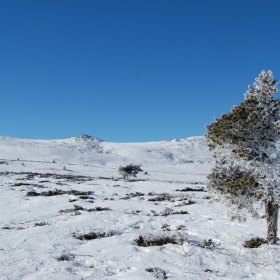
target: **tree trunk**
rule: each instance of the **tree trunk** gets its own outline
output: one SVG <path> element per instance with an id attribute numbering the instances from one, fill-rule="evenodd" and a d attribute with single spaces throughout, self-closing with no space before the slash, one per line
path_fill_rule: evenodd
<path id="1" fill-rule="evenodd" d="M 265 204 L 265 213 L 267 221 L 267 239 L 270 244 L 275 244 L 277 240 L 278 219 L 279 204 L 273 204 L 273 202 L 269 202 Z"/>

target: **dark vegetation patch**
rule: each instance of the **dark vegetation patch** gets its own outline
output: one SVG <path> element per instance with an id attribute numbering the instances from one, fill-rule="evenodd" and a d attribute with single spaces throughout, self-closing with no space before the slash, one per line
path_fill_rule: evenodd
<path id="1" fill-rule="evenodd" d="M 162 211 L 158 213 L 154 210 L 150 210 L 150 213 L 146 214 L 149 216 L 162 216 L 166 217 L 170 215 L 176 215 L 180 214 L 182 215 L 189 214 L 189 212 L 187 211 L 182 210 L 180 211 L 174 211 L 172 208 L 166 207 L 165 210 Z"/>
<path id="2" fill-rule="evenodd" d="M 140 196 L 144 196 L 144 193 L 138 192 L 134 192 L 136 193 L 131 193 L 125 194 L 130 198 L 139 197 Z"/>
<path id="3" fill-rule="evenodd" d="M 63 180 L 74 181 L 90 181 L 94 179 L 93 177 L 77 175 L 62 174 L 46 173 L 28 172 L 1 172 L 0 174 L 1 176 L 5 175 L 6 176 L 10 174 L 19 175 L 25 175 L 28 180 L 34 179 L 35 177 L 42 178 L 51 178 L 60 180 L 65 179 Z"/>
<path id="4" fill-rule="evenodd" d="M 74 202 L 78 201 L 78 199 L 69 199 L 69 202 Z"/>
<path id="5" fill-rule="evenodd" d="M 153 267 L 155 268 L 146 268 L 145 270 L 150 273 L 156 278 L 161 279 L 168 279 L 168 277 L 166 275 L 166 271 L 165 271 L 162 269 L 158 267 Z"/>
<path id="6" fill-rule="evenodd" d="M 189 214 L 189 212 L 187 211 L 182 211 L 184 210 L 179 211 L 175 211 L 171 208 L 165 208 L 165 210 L 161 212 L 160 211 L 161 216 L 175 215 L 178 214 L 184 215 L 185 214 Z"/>
<path id="7" fill-rule="evenodd" d="M 74 207 L 70 209 L 60 210 L 59 213 L 73 213 L 73 212 L 77 215 L 78 212 L 81 211 L 93 212 L 104 211 L 108 211 L 112 209 L 105 207 L 98 207 L 87 209 L 79 205 L 74 205 Z"/>
<path id="8" fill-rule="evenodd" d="M 125 212 L 125 214 L 129 214 L 136 215 L 140 214 L 142 211 L 138 210 L 132 209 L 130 210 Z"/>
<path id="9" fill-rule="evenodd" d="M 197 202 L 190 200 L 186 201 L 184 201 L 176 205 L 173 206 L 177 207 L 184 206 L 196 204 Z"/>
<path id="10" fill-rule="evenodd" d="M 210 249 L 214 249 L 216 245 L 215 244 L 212 239 L 207 239 L 209 240 L 205 240 L 198 244 L 197 246 L 201 248 Z"/>
<path id="11" fill-rule="evenodd" d="M 78 205 L 74 205 L 74 208 L 71 209 L 59 210 L 59 213 L 69 213 L 73 212 L 77 215 L 78 214 L 80 210 L 85 211 L 87 211 L 87 209 L 83 208 L 84 207 Z"/>
<path id="12" fill-rule="evenodd" d="M 100 238 L 110 237 L 118 234 L 118 232 L 116 231 L 110 230 L 112 231 L 104 232 L 97 231 L 95 232 L 91 232 L 84 234 L 74 234 L 73 237 L 75 237 L 75 238 L 83 241 L 84 240 L 91 240 L 95 239 Z"/>
<path id="13" fill-rule="evenodd" d="M 203 188 L 195 188 L 187 187 L 183 189 L 176 189 L 176 191 L 185 192 L 208 192 Z"/>
<path id="14" fill-rule="evenodd" d="M 246 241 L 245 242 L 243 246 L 246 248 L 258 248 L 262 245 L 267 243 L 267 241 L 266 240 L 262 238 L 257 237 Z"/>
<path id="15" fill-rule="evenodd" d="M 12 229 L 8 226 L 4 226 L 5 227 L 1 227 L 3 228 L 1 229 L 10 230 Z"/>
<path id="16" fill-rule="evenodd" d="M 94 207 L 96 208 L 92 208 L 88 209 L 88 212 L 105 211 L 110 211 L 111 209 L 107 207 Z"/>
<path id="17" fill-rule="evenodd" d="M 183 230 L 187 227 L 184 225 L 178 225 L 176 229 L 179 231 L 179 230 Z"/>
<path id="18" fill-rule="evenodd" d="M 139 246 L 145 247 L 152 246 L 162 246 L 169 243 L 172 244 L 177 244 L 182 245 L 185 240 L 186 240 L 186 236 L 176 233 L 172 234 L 173 233 L 168 232 L 169 234 L 168 235 L 166 231 L 165 234 L 156 234 L 142 235 L 140 234 L 138 238 L 134 239 L 135 243 Z"/>
<path id="19" fill-rule="evenodd" d="M 25 227 L 19 226 L 15 229 L 20 230 L 26 229 L 24 228 Z"/>
<path id="20" fill-rule="evenodd" d="M 35 191 L 31 191 L 27 192 L 27 196 L 51 196 L 67 194 L 70 195 L 74 195 L 78 196 L 85 195 L 91 195 L 95 192 L 91 191 L 81 191 L 75 190 L 65 191 L 57 189 L 53 190 L 51 190 L 39 193 Z"/>
<path id="21" fill-rule="evenodd" d="M 34 225 L 34 227 L 41 226 L 48 225 L 48 223 L 44 222 L 37 223 L 37 221 Z"/>
<path id="22" fill-rule="evenodd" d="M 34 184 L 26 183 L 19 182 L 21 183 L 17 183 L 11 184 L 11 186 L 16 187 L 25 186 L 29 186 Z"/>
<path id="23" fill-rule="evenodd" d="M 104 198 L 104 200 L 116 200 L 112 197 L 110 198 Z"/>
<path id="24" fill-rule="evenodd" d="M 139 182 L 146 181 L 146 179 L 129 179 L 125 181 L 129 182 Z"/>
<path id="25" fill-rule="evenodd" d="M 87 195 L 82 195 L 78 197 L 81 199 L 92 199 L 94 198 Z"/>
<path id="26" fill-rule="evenodd" d="M 150 192 L 146 195 L 151 196 L 155 196 L 157 194 L 154 192 Z"/>
<path id="27" fill-rule="evenodd" d="M 74 256 L 72 256 L 69 254 L 62 254 L 58 259 L 61 261 L 73 261 L 74 260 Z"/>
<path id="28" fill-rule="evenodd" d="M 146 194 L 139 192 L 137 192 L 133 193 L 127 193 L 126 196 L 118 198 L 124 200 L 128 200 L 132 198 L 139 197 L 141 197 L 141 199 L 145 199 L 142 197 Z"/>
<path id="29" fill-rule="evenodd" d="M 156 202 L 165 201 L 169 201 L 173 202 L 177 201 L 181 201 L 185 199 L 187 198 L 185 198 L 171 195 L 167 193 L 160 193 L 162 194 L 158 194 L 156 197 L 150 198 L 149 197 L 148 201 Z"/>
<path id="30" fill-rule="evenodd" d="M 170 227 L 169 229 L 170 225 L 166 224 L 163 224 L 161 228 L 163 231 L 170 231 Z"/>

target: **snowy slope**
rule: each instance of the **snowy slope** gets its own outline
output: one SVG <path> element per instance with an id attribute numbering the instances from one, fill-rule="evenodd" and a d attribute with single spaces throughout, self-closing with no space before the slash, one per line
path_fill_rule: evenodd
<path id="1" fill-rule="evenodd" d="M 140 160 L 152 165 L 157 162 L 161 164 L 176 164 L 200 162 L 200 163 L 212 161 L 211 156 L 207 149 L 205 141 L 203 137 L 192 137 L 185 139 L 156 142 L 138 143 L 115 143 L 105 142 L 95 137 L 91 137 L 86 135 L 81 135 L 77 137 L 66 138 L 59 140 L 34 140 L 20 139 L 8 137 L 0 137 L 0 158 L 7 159 L 36 160 L 48 161 L 57 160 L 67 163 L 78 163 L 109 164 L 137 162 Z"/>
<path id="2" fill-rule="evenodd" d="M 173 169 L 169 166 L 178 166 L 177 171 L 181 173 L 191 172 L 192 173 L 207 174 L 209 171 L 209 167 L 213 161 L 206 145 L 204 137 L 192 137 L 185 139 L 156 142 L 136 143 L 115 143 L 103 141 L 95 137 L 91 137 L 86 135 L 79 135 L 81 136 L 67 138 L 59 140 L 36 140 L 20 139 L 8 137 L 0 137 L 0 159 L 7 160 L 16 160 L 25 161 L 56 162 L 64 165 L 71 164 L 78 164 L 98 166 L 107 166 L 117 170 L 119 165 L 130 164 L 130 163 L 142 165 L 143 169 L 150 171 L 159 169 L 167 171 Z M 111 175 L 116 176 L 116 173 Z"/>
<path id="3" fill-rule="evenodd" d="M 256 249 L 243 248 L 244 241 L 254 237 L 266 237 L 266 219 L 255 220 L 249 219 L 243 224 L 229 220 L 226 207 L 217 203 L 208 204 L 212 194 L 207 193 L 205 183 L 207 174 L 214 163 L 208 151 L 203 137 L 194 137 L 178 140 L 144 143 L 113 143 L 102 141 L 97 138 L 83 135 L 59 140 L 31 140 L 0 137 L 0 186 L 1 190 L 0 207 L 0 279 L 55 279 L 80 279 L 155 279 L 156 275 L 145 270 L 157 267 L 165 271 L 168 279 L 188 279 L 192 280 L 217 279 L 279 279 L 280 263 L 279 245 L 270 246 L 266 245 Z M 167 243 L 163 245 L 146 247 L 138 246 L 136 242 L 140 235 L 156 237 L 161 236 L 177 236 L 181 238 L 180 244 Z M 118 166 L 127 163 L 142 164 L 143 169 L 149 174 L 139 174 L 136 180 L 123 180 L 118 173 Z M 106 236 L 91 240 L 76 239 L 81 235 L 93 233 L 111 233 Z M 213 246 L 207 249 L 199 246 L 205 240 L 212 239 Z"/>

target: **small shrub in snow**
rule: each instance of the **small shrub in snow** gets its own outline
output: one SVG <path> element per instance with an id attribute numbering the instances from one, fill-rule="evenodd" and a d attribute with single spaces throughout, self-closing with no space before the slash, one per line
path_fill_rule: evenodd
<path id="1" fill-rule="evenodd" d="M 141 212 L 140 210 L 132 209 L 125 211 L 125 214 L 139 215 Z"/>
<path id="2" fill-rule="evenodd" d="M 142 196 L 144 196 L 144 193 L 138 192 L 134 192 L 136 193 L 130 193 L 126 194 L 128 197 L 132 198 Z"/>
<path id="3" fill-rule="evenodd" d="M 150 192 L 146 195 L 151 196 L 153 196 L 157 194 L 154 192 Z"/>
<path id="4" fill-rule="evenodd" d="M 8 230 L 12 229 L 8 226 L 4 226 L 4 227 L 1 228 L 7 230 Z"/>
<path id="5" fill-rule="evenodd" d="M 88 212 L 105 211 L 107 211 L 112 210 L 110 208 L 106 207 L 100 207 L 96 206 L 98 207 L 88 209 Z"/>
<path id="6" fill-rule="evenodd" d="M 205 240 L 197 245 L 199 247 L 207 249 L 214 249 L 216 245 L 215 244 L 212 240 L 213 239 L 207 239 L 209 240 Z"/>
<path id="7" fill-rule="evenodd" d="M 185 192 L 205 192 L 207 191 L 203 188 L 193 188 L 187 187 L 183 189 L 176 189 L 176 191 Z"/>
<path id="8" fill-rule="evenodd" d="M 81 206 L 77 205 L 74 205 L 74 210 L 87 210 Z"/>
<path id="9" fill-rule="evenodd" d="M 140 234 L 138 238 L 134 239 L 134 240 L 138 246 L 148 247 L 149 246 L 161 246 L 169 243 L 182 245 L 187 238 L 187 235 L 182 233 L 160 232 L 159 233 L 147 234 Z"/>
<path id="10" fill-rule="evenodd" d="M 163 231 L 170 231 L 170 227 L 169 229 L 170 225 L 166 224 L 163 224 L 161 228 Z"/>
<path id="11" fill-rule="evenodd" d="M 84 208 L 83 207 L 78 205 L 74 205 L 74 207 L 75 208 L 71 209 L 60 210 L 59 213 L 69 213 L 74 212 L 76 216 L 77 215 L 80 215 L 81 213 L 80 214 L 79 210 L 86 211 L 88 210 Z"/>
<path id="12" fill-rule="evenodd" d="M 152 273 L 152 275 L 159 279 L 167 279 L 166 272 L 162 269 L 158 267 L 153 267 L 155 268 L 146 268 L 145 270 L 150 273 Z"/>
<path id="13" fill-rule="evenodd" d="M 91 195 L 95 192 L 91 191 L 81 191 L 75 190 L 65 191 L 57 189 L 55 189 L 53 190 L 46 191 L 39 193 L 38 193 L 35 191 L 31 191 L 27 192 L 27 196 L 53 196 L 66 194 L 79 196 L 86 195 Z"/>
<path id="14" fill-rule="evenodd" d="M 180 211 L 175 211 L 171 208 L 166 207 L 164 211 L 160 212 L 161 216 L 175 215 L 178 214 L 189 214 L 189 212 L 187 211 L 182 210 Z"/>
<path id="15" fill-rule="evenodd" d="M 243 246 L 246 248 L 257 248 L 266 243 L 268 242 L 265 239 L 256 237 L 246 241 L 245 242 Z"/>
<path id="16" fill-rule="evenodd" d="M 34 227 L 41 226 L 48 225 L 48 223 L 44 222 L 37 223 L 37 221 L 34 225 Z"/>
<path id="17" fill-rule="evenodd" d="M 184 201 L 173 206 L 178 207 L 183 206 L 196 204 L 197 202 L 190 200 L 186 201 Z"/>
<path id="18" fill-rule="evenodd" d="M 93 199 L 93 197 L 86 195 L 81 195 L 83 196 L 79 196 L 79 199 Z"/>
<path id="19" fill-rule="evenodd" d="M 24 227 L 20 226 L 19 227 L 18 225 L 17 230 L 21 230 L 26 229 Z"/>
<path id="20" fill-rule="evenodd" d="M 70 261 L 74 260 L 74 257 L 69 254 L 62 254 L 58 259 L 61 261 Z"/>
<path id="21" fill-rule="evenodd" d="M 93 239 L 109 237 L 119 234 L 117 231 L 111 230 L 110 231 L 104 232 L 97 231 L 95 232 L 91 232 L 84 234 L 76 234 L 72 235 L 77 239 L 82 240 L 93 240 Z"/>
<path id="22" fill-rule="evenodd" d="M 120 166 L 119 168 L 119 172 L 124 178 L 124 179 L 129 177 L 131 176 L 136 177 L 136 175 L 140 172 L 144 170 L 141 169 L 141 165 L 136 165 L 130 164 L 126 166 Z"/>
<path id="23" fill-rule="evenodd" d="M 179 225 L 179 227 L 178 225 L 176 229 L 179 230 L 183 230 L 187 227 L 183 225 Z"/>
<path id="24" fill-rule="evenodd" d="M 98 212 L 96 211 L 106 211 L 111 210 L 110 208 L 106 207 L 98 207 L 87 209 L 79 205 L 74 205 L 74 207 L 75 208 L 71 209 L 60 210 L 59 213 L 68 213 L 75 212 L 75 215 L 80 214 L 82 214 L 78 211 Z"/>

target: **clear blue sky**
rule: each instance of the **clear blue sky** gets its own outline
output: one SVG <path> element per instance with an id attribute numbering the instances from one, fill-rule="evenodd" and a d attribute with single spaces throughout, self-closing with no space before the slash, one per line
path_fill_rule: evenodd
<path id="1" fill-rule="evenodd" d="M 55 139 L 78 135 L 83 133 L 101 138 L 106 141 L 123 142 L 157 141 L 201 135 L 205 133 L 205 124 L 213 122 L 213 117 L 229 111 L 233 105 L 243 101 L 243 95 L 256 76 L 263 70 L 272 70 L 276 79 L 280 79 L 280 1 L 238 0 L 46 0 L 0 0 L 0 113 L 0 135 L 34 139 Z"/>

